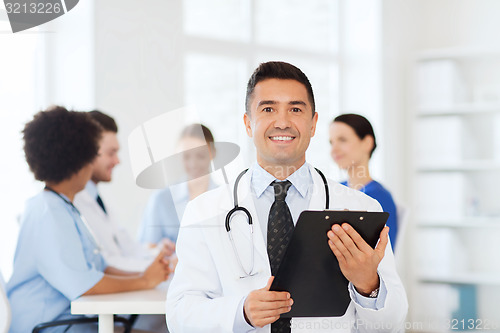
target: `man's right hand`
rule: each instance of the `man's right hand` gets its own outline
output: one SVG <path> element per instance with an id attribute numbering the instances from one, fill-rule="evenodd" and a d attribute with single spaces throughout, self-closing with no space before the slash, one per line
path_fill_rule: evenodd
<path id="1" fill-rule="evenodd" d="M 254 327 L 262 327 L 272 323 L 279 319 L 280 314 L 290 312 L 293 302 L 288 292 L 282 292 L 270 291 L 270 287 L 275 277 L 271 276 L 267 284 L 264 288 L 250 292 L 245 301 L 244 306 L 244 315 L 248 323 Z"/>

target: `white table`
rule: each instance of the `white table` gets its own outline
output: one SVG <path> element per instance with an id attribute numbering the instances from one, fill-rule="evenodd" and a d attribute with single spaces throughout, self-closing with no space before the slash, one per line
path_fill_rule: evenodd
<path id="1" fill-rule="evenodd" d="M 99 333 L 113 333 L 114 329 L 113 315 L 118 314 L 165 314 L 165 310 L 166 294 L 168 285 L 163 283 L 155 289 L 118 293 L 101 295 L 83 296 L 71 302 L 71 313 L 81 315 L 98 315 L 98 321 Z"/>

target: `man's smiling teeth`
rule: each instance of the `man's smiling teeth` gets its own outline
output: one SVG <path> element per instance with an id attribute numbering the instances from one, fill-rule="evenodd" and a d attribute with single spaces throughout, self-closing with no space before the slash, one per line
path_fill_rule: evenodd
<path id="1" fill-rule="evenodd" d="M 273 140 L 284 141 L 292 140 L 293 138 L 294 137 L 286 136 L 275 136 L 270 138 Z"/>

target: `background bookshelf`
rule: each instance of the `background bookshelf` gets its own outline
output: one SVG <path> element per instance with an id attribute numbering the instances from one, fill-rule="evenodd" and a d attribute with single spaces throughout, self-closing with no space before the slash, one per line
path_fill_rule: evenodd
<path id="1" fill-rule="evenodd" d="M 415 156 L 414 171 L 414 206 L 415 244 L 413 260 L 416 272 L 414 293 L 418 293 L 420 305 L 415 305 L 416 310 L 413 314 L 416 321 L 435 322 L 445 322 L 449 320 L 487 320 L 499 329 L 500 309 L 495 305 L 500 296 L 500 205 L 497 192 L 500 188 L 500 50 L 492 49 L 457 48 L 451 49 L 428 50 L 420 53 L 416 60 L 416 91 L 414 141 Z M 459 330 L 475 331 L 467 326 Z"/>

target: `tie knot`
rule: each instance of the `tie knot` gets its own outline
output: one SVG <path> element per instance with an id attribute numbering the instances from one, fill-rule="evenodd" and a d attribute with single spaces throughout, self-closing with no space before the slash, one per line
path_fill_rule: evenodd
<path id="1" fill-rule="evenodd" d="M 290 181 L 286 180 L 287 181 L 274 181 L 270 184 L 274 187 L 275 196 L 275 200 L 278 201 L 284 201 L 286 197 L 288 189 L 289 189 L 291 185 L 292 185 Z"/>

